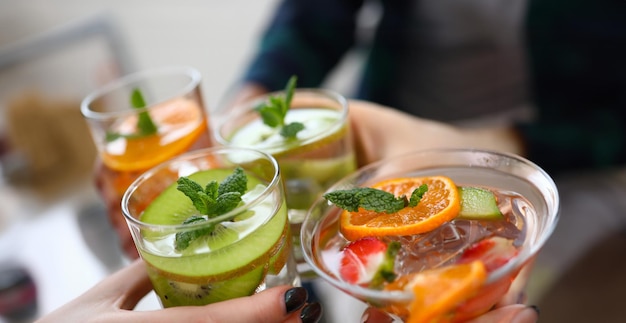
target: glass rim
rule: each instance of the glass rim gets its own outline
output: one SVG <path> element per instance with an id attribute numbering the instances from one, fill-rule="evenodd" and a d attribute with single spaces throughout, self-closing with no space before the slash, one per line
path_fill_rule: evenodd
<path id="1" fill-rule="evenodd" d="M 124 75 L 109 82 L 88 94 L 81 102 L 80 109 L 84 117 L 91 119 L 97 119 L 102 120 L 122 117 L 128 115 L 136 114 L 150 109 L 153 106 L 192 91 L 195 87 L 199 85 L 202 79 L 202 76 L 198 69 L 188 66 L 165 66 L 155 68 L 147 69 L 134 72 Z M 91 109 L 91 104 L 97 99 L 115 90 L 143 79 L 149 76 L 156 75 L 169 75 L 167 74 L 182 73 L 179 75 L 187 75 L 190 79 L 188 83 L 176 91 L 173 91 L 171 95 L 161 101 L 141 109 L 132 109 L 120 111 L 104 112 L 98 112 Z"/>
<path id="2" fill-rule="evenodd" d="M 426 154 L 485 154 L 497 156 L 516 161 L 529 167 L 538 173 L 550 186 L 549 190 L 554 191 L 553 203 L 547 203 L 550 220 L 537 239 L 529 247 L 525 244 L 521 246 L 521 251 L 509 262 L 489 274 L 483 286 L 488 285 L 495 282 L 519 268 L 538 252 L 555 230 L 560 214 L 560 200 L 556 184 L 550 175 L 535 163 L 521 156 L 515 154 L 482 149 L 464 148 L 434 148 L 414 151 L 398 155 L 371 163 L 358 169 L 358 170 L 334 183 L 326 192 L 335 190 L 346 182 L 357 178 L 362 174 L 368 171 L 382 166 L 387 163 Z M 367 298 L 397 301 L 410 301 L 415 297 L 411 291 L 392 291 L 376 290 L 347 283 L 335 277 L 316 265 L 316 261 L 312 259 L 312 252 L 310 247 L 311 241 L 307 241 L 307 232 L 311 232 L 309 236 L 314 237 L 313 230 L 328 213 L 321 215 L 315 220 L 310 220 L 313 210 L 321 203 L 326 203 L 323 197 L 318 197 L 309 209 L 303 222 L 300 237 L 305 260 L 317 274 L 331 284 L 347 292 Z M 313 229 L 307 229 L 312 225 Z"/>
<path id="3" fill-rule="evenodd" d="M 188 230 L 196 228 L 200 228 L 209 224 L 222 222 L 262 202 L 280 184 L 281 176 L 278 163 L 274 157 L 264 152 L 254 149 L 238 147 L 212 147 L 192 151 L 178 156 L 168 160 L 144 172 L 128 187 L 123 195 L 121 202 L 121 207 L 122 213 L 128 224 L 135 226 L 141 229 L 147 229 L 153 231 L 175 231 Z M 171 225 L 146 223 L 132 216 L 130 211 L 127 206 L 130 198 L 133 194 L 144 181 L 150 178 L 161 170 L 168 168 L 172 164 L 196 159 L 210 155 L 225 155 L 239 152 L 244 152 L 253 154 L 257 154 L 259 158 L 268 160 L 271 164 L 274 170 L 271 181 L 267 185 L 261 194 L 257 195 L 253 200 L 226 213 L 202 222 L 196 223 Z"/>
<path id="4" fill-rule="evenodd" d="M 341 105 L 340 116 L 327 130 L 301 140 L 307 143 L 322 139 L 332 133 L 337 129 L 341 128 L 348 119 L 349 113 L 349 106 L 348 99 L 337 91 L 320 88 L 294 88 L 294 97 L 298 94 L 310 93 L 313 94 L 321 94 L 337 101 Z M 257 97 L 252 98 L 236 106 L 245 106 L 245 109 L 227 117 L 223 118 L 221 124 L 213 129 L 214 137 L 219 144 L 229 146 L 233 146 L 231 140 L 224 137 L 221 130 L 232 120 L 237 120 L 252 112 L 255 106 L 264 101 L 271 96 L 282 95 L 285 91 L 281 90 L 267 93 Z M 272 151 L 275 149 L 285 146 L 285 143 L 278 143 L 269 146 L 265 146 L 261 149 Z"/>

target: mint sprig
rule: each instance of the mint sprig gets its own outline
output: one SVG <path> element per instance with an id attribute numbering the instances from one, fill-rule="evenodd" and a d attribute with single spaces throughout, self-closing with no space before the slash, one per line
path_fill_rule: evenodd
<path id="1" fill-rule="evenodd" d="M 193 205 L 202 216 L 195 215 L 186 219 L 182 224 L 189 224 L 208 220 L 230 211 L 237 207 L 242 201 L 241 196 L 247 191 L 247 177 L 241 167 L 237 167 L 232 174 L 227 177 L 219 184 L 215 181 L 211 181 L 204 187 L 187 177 L 180 177 L 177 181 L 177 189 L 187 196 L 191 200 Z M 190 242 L 200 237 L 211 234 L 215 228 L 215 223 L 205 228 L 177 233 L 175 239 L 175 246 L 177 250 L 183 250 L 188 247 Z"/>
<path id="2" fill-rule="evenodd" d="M 211 224 L 206 227 L 202 229 L 180 232 L 176 234 L 175 241 L 175 248 L 178 250 L 183 250 L 187 248 L 192 241 L 202 236 L 211 234 L 211 233 L 215 228 L 215 224 Z M 207 221 L 204 217 L 198 215 L 194 215 L 186 219 L 183 223 L 184 225 L 200 222 Z"/>
<path id="3" fill-rule="evenodd" d="M 269 96 L 266 101 L 258 105 L 255 109 L 260 115 L 263 121 L 268 127 L 280 129 L 280 135 L 288 139 L 296 138 L 298 132 L 304 129 L 304 125 L 299 122 L 293 122 L 285 125 L 285 118 L 290 107 L 297 81 L 297 76 L 292 76 L 288 81 L 284 91 L 284 95 L 273 96 Z"/>
<path id="4" fill-rule="evenodd" d="M 428 189 L 425 183 L 412 192 L 410 199 L 405 196 L 397 197 L 393 194 L 385 191 L 373 188 L 365 187 L 354 188 L 346 190 L 338 190 L 331 192 L 325 193 L 323 197 L 340 208 L 350 212 L 356 212 L 360 208 L 381 213 L 394 213 L 399 211 L 408 206 L 413 207 L 417 205 Z"/>
<path id="5" fill-rule="evenodd" d="M 106 141 L 109 142 L 116 140 L 119 138 L 135 139 L 155 134 L 158 132 L 158 129 L 147 111 L 143 111 L 138 114 L 137 127 L 138 130 L 137 133 L 124 135 L 119 133 L 111 132 L 107 132 L 105 138 Z M 133 108 L 137 109 L 141 109 L 146 107 L 147 105 L 140 90 L 136 87 L 131 93 L 130 101 Z"/>
<path id="6" fill-rule="evenodd" d="M 395 269 L 395 260 L 398 253 L 402 245 L 397 241 L 393 241 L 389 243 L 389 244 L 385 253 L 383 261 L 380 265 L 377 272 L 372 279 L 369 285 L 372 288 L 377 289 L 381 289 L 385 282 L 390 282 L 394 281 L 397 276 Z"/>

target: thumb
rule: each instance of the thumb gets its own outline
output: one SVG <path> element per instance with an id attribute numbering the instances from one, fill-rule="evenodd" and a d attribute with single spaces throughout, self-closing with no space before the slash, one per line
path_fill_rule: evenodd
<path id="1" fill-rule="evenodd" d="M 197 322 L 201 318 L 202 322 L 262 323 L 279 322 L 300 322 L 300 311 L 306 302 L 307 297 L 306 290 L 301 287 L 280 286 L 268 289 L 252 296 L 237 298 L 204 306 L 182 307 L 172 307 L 161 311 L 155 321 L 154 313 L 148 312 L 135 312 L 135 314 L 144 315 L 152 322 Z"/>

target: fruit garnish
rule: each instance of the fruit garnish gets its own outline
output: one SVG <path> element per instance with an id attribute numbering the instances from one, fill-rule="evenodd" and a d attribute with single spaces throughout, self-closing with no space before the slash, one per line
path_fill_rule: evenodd
<path id="1" fill-rule="evenodd" d="M 137 126 L 139 115 L 129 115 L 112 126 L 111 133 L 118 133 L 117 138 L 110 137 L 102 156 L 103 162 L 112 169 L 123 171 L 143 171 L 169 159 L 187 150 L 202 136 L 207 133 L 206 122 L 202 112 L 202 107 L 192 99 L 179 97 L 151 106 L 149 111 L 151 119 L 154 123 L 159 125 L 159 131 L 153 135 L 139 136 Z M 127 183 L 124 188 L 131 185 Z"/>
<path id="2" fill-rule="evenodd" d="M 128 135 L 123 135 L 119 133 L 107 132 L 106 137 L 106 141 L 109 142 L 114 141 L 120 137 L 131 138 L 138 138 L 156 134 L 158 130 L 156 124 L 155 124 L 147 111 L 143 111 L 138 114 L 137 123 L 137 133 Z M 146 107 L 146 103 L 140 90 L 136 88 L 132 91 L 130 100 L 133 108 L 137 109 L 141 109 Z"/>
<path id="3" fill-rule="evenodd" d="M 242 201 L 241 196 L 247 191 L 247 178 L 242 168 L 238 166 L 232 174 L 227 177 L 219 184 L 214 180 L 209 182 L 204 188 L 201 185 L 187 177 L 180 177 L 177 181 L 177 189 L 188 197 L 192 202 L 197 211 L 205 216 L 193 215 L 184 220 L 183 224 L 190 224 L 202 222 L 228 212 L 237 207 Z M 189 243 L 193 240 L 205 235 L 211 234 L 215 228 L 215 224 L 200 229 L 189 231 L 180 232 L 176 234 L 175 246 L 177 250 L 183 250 L 188 247 Z"/>
<path id="4" fill-rule="evenodd" d="M 460 199 L 457 187 L 450 178 L 442 176 L 431 176 L 429 177 L 397 178 L 383 181 L 375 184 L 369 189 L 355 191 L 366 192 L 367 197 L 365 205 L 361 204 L 355 209 L 353 199 L 360 200 L 360 193 L 351 198 L 346 194 L 348 190 L 338 195 L 339 204 L 348 204 L 338 207 L 348 206 L 352 211 L 344 209 L 340 217 L 340 229 L 345 238 L 352 241 L 369 236 L 381 237 L 386 236 L 401 236 L 418 234 L 434 230 L 442 224 L 455 218 L 460 210 Z M 333 191 L 324 195 L 325 198 L 333 198 Z M 384 192 L 371 193 L 373 189 Z M 405 196 L 411 196 L 410 200 Z"/>
<path id="5" fill-rule="evenodd" d="M 410 314 L 406 323 L 422 323 L 439 322 L 444 319 L 460 304 L 474 296 L 480 289 L 487 277 L 487 270 L 481 261 L 475 261 L 470 263 L 453 265 L 427 270 L 404 276 L 389 284 L 384 289 L 389 290 L 396 290 L 413 291 L 414 297 L 409 307 Z"/>
<path id="6" fill-rule="evenodd" d="M 458 218 L 472 220 L 495 220 L 502 219 L 503 215 L 497 204 L 496 198 L 493 192 L 489 190 L 477 187 L 459 187 L 459 192 L 461 199 L 461 207 Z"/>
<path id="7" fill-rule="evenodd" d="M 280 129 L 280 135 L 286 138 L 295 138 L 298 132 L 304 129 L 304 125 L 299 122 L 293 122 L 285 125 L 285 118 L 290 107 L 297 80 L 297 76 L 292 76 L 288 81 L 283 96 L 269 96 L 266 101 L 254 108 L 260 114 L 263 121 L 268 127 Z"/>
<path id="8" fill-rule="evenodd" d="M 373 237 L 367 237 L 352 242 L 343 249 L 339 272 L 342 279 L 351 284 L 365 284 L 371 288 L 381 288 L 385 282 L 390 282 L 394 280 L 396 276 L 394 269 L 395 259 L 400 247 L 399 242 L 391 242 L 388 246 L 385 242 Z"/>
<path id="9" fill-rule="evenodd" d="M 493 237 L 481 240 L 464 250 L 457 262 L 458 264 L 470 263 L 476 261 L 481 261 L 485 266 L 487 271 L 491 272 L 503 266 L 518 254 L 519 250 L 514 244 L 514 240 L 507 239 L 500 237 Z"/>
<path id="10" fill-rule="evenodd" d="M 410 199 L 404 195 L 397 197 L 392 193 L 378 189 L 366 187 L 362 187 L 345 190 L 338 190 L 324 194 L 324 197 L 331 202 L 347 211 L 356 212 L 361 208 L 371 211 L 379 212 L 392 213 L 399 211 L 408 206 L 413 207 L 417 205 L 426 191 L 428 190 L 427 185 L 424 184 L 412 191 Z"/>

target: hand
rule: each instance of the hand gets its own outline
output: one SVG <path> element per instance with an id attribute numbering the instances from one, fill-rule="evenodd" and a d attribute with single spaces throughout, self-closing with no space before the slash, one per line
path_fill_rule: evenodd
<path id="1" fill-rule="evenodd" d="M 465 323 L 533 323 L 538 321 L 538 312 L 537 308 L 519 304 L 509 305 L 497 308 Z M 361 322 L 368 323 L 389 323 L 393 322 L 393 319 L 383 312 L 374 308 L 367 308 L 363 315 Z"/>
<path id="2" fill-rule="evenodd" d="M 287 286 L 274 287 L 254 295 L 221 302 L 205 306 L 179 307 L 148 311 L 131 311 L 137 304 L 152 288 L 142 260 L 135 260 L 131 265 L 113 274 L 74 300 L 53 312 L 39 319 L 36 323 L 69 322 L 87 322 L 96 321 L 105 323 L 144 322 L 252 322 L 317 322 L 321 316 L 322 310 L 318 303 L 306 303 L 307 297 L 306 290 L 300 287 L 294 288 Z"/>
<path id="3" fill-rule="evenodd" d="M 417 150 L 436 148 L 469 148 L 486 149 L 523 155 L 523 146 L 516 134 L 510 127 L 506 126 L 471 128 L 464 128 L 421 118 L 384 106 L 369 102 L 356 100 L 349 100 L 350 116 L 359 166 L 362 166 L 383 159 Z"/>

